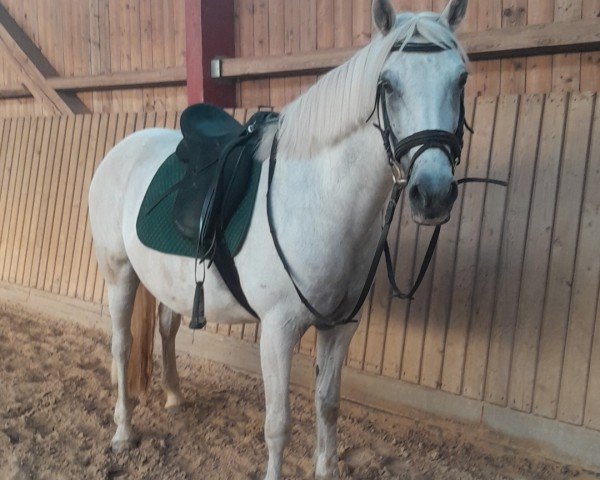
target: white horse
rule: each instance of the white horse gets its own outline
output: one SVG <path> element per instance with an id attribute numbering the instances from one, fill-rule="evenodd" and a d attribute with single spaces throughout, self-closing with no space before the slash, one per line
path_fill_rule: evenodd
<path id="1" fill-rule="evenodd" d="M 326 75 L 303 95 L 284 108 L 278 124 L 265 130 L 257 156 L 267 163 L 275 134 L 279 141 L 277 169 L 272 187 L 273 221 L 295 279 L 305 296 L 320 312 L 351 311 L 362 287 L 379 236 L 382 210 L 393 183 L 381 135 L 374 127 L 378 115 L 371 117 L 379 82 L 383 81 L 388 116 L 394 137 L 400 140 L 418 131 L 435 129 L 454 132 L 460 117 L 460 99 L 466 78 L 466 60 L 453 32 L 465 15 L 467 0 L 451 0 L 443 13 L 396 14 L 388 0 L 374 0 L 372 15 L 377 30 L 372 41 L 344 64 Z M 112 323 L 112 352 L 116 366 L 118 393 L 114 417 L 117 428 L 112 443 L 114 450 L 132 445 L 135 438 L 131 423 L 133 404 L 127 392 L 126 370 L 132 341 L 131 316 L 135 294 L 140 282 L 161 302 L 160 328 L 163 344 L 167 408 L 183 402 L 175 364 L 174 340 L 182 315 L 189 315 L 195 288 L 193 259 L 159 253 L 144 246 L 136 235 L 136 218 L 148 186 L 160 165 L 175 149 L 182 136 L 176 130 L 152 129 L 134 133 L 114 147 L 99 166 L 90 188 L 89 213 L 99 267 L 106 282 Z M 265 438 L 269 453 L 266 479 L 280 479 L 284 448 L 290 432 L 289 380 L 293 347 L 315 319 L 299 299 L 275 249 L 269 231 L 266 206 L 267 168 L 263 168 L 255 210 L 247 237 L 235 261 L 246 297 L 262 321 L 260 351 L 266 402 Z M 317 422 L 316 478 L 338 478 L 336 429 L 342 364 L 357 324 L 347 324 L 318 332 L 317 371 L 315 394 Z M 438 225 L 448 219 L 457 191 L 448 157 L 439 149 L 431 148 L 416 160 L 407 187 L 415 222 Z M 234 299 L 214 267 L 206 271 L 206 317 L 224 324 L 256 321 Z M 402 52 L 393 47 L 410 41 L 443 46 L 438 52 Z M 410 159 L 407 154 L 401 163 L 407 172 Z"/>

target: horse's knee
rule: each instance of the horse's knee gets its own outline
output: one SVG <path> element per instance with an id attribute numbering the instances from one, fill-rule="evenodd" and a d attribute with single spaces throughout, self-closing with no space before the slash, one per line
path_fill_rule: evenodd
<path id="1" fill-rule="evenodd" d="M 321 389 L 317 388 L 316 393 L 316 406 L 319 416 L 328 423 L 334 423 L 337 421 L 339 414 L 339 399 L 328 390 L 330 389 Z"/>
<path id="2" fill-rule="evenodd" d="M 265 438 L 268 442 L 281 441 L 286 443 L 291 433 L 291 421 L 289 413 L 284 411 L 280 412 L 267 414 L 265 422 Z"/>

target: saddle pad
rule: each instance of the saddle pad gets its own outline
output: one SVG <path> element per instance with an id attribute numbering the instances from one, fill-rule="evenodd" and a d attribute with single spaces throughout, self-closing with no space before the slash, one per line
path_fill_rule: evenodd
<path id="1" fill-rule="evenodd" d="M 139 211 L 136 224 L 137 235 L 142 243 L 149 248 L 164 253 L 195 258 L 197 253 L 195 243 L 181 236 L 172 224 L 172 210 L 177 192 L 174 190 L 168 193 L 170 189 L 182 179 L 186 167 L 174 153 L 165 160 L 153 178 L 146 193 Z M 232 256 L 236 255 L 242 247 L 251 221 L 258 189 L 262 164 L 254 161 L 247 190 L 239 206 L 226 227 L 224 235 L 227 246 Z"/>

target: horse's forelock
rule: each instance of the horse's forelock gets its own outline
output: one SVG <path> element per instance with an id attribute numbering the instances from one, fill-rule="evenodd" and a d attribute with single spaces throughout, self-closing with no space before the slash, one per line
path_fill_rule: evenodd
<path id="1" fill-rule="evenodd" d="M 279 125 L 279 151 L 289 158 L 302 159 L 312 158 L 320 151 L 335 144 L 348 135 L 366 121 L 374 105 L 378 81 L 384 65 L 394 45 L 400 42 L 404 45 L 416 36 L 444 48 L 457 48 L 466 63 L 466 56 L 456 41 L 456 37 L 442 16 L 431 12 L 417 13 L 404 13 L 397 16 L 395 27 L 385 37 L 377 34 L 372 41 L 341 66 L 329 72 L 306 92 L 284 108 Z"/>

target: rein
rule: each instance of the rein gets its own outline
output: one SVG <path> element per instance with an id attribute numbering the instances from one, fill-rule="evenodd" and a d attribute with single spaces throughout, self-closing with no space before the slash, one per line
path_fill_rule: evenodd
<path id="1" fill-rule="evenodd" d="M 271 189 L 276 165 L 278 144 L 277 131 L 274 137 L 270 153 L 267 195 L 267 214 L 270 232 L 277 252 L 282 264 L 292 283 L 300 300 L 316 319 L 314 326 L 319 329 L 328 329 L 341 325 L 357 321 L 354 317 L 362 307 L 371 288 L 382 254 L 384 254 L 392 298 L 411 299 L 419 287 L 427 271 L 434 253 L 442 226 L 437 224 L 433 233 L 419 272 L 414 284 L 408 293 L 401 292 L 396 283 L 393 262 L 387 238 L 400 196 L 408 183 L 416 160 L 426 151 L 433 148 L 441 150 L 446 156 L 454 173 L 456 167 L 460 162 L 463 145 L 464 127 L 474 133 L 465 120 L 464 90 L 461 94 L 459 120 L 457 128 L 454 133 L 441 130 L 424 130 L 397 141 L 390 125 L 384 91 L 385 83 L 380 80 L 377 89 L 374 109 L 367 121 L 377 112 L 379 118 L 383 120 L 383 125 L 373 124 L 381 134 L 388 162 L 391 169 L 394 182 L 385 214 L 381 232 L 365 282 L 354 307 L 349 315 L 338 315 L 335 311 L 325 316 L 315 308 L 304 295 L 297 284 L 278 239 L 274 225 L 272 208 Z M 428 43 L 410 43 L 403 44 L 399 42 L 392 47 L 392 52 L 401 50 L 405 52 L 432 53 L 443 51 L 447 48 Z M 481 178 L 469 177 L 457 180 L 457 184 L 472 183 L 489 183 L 502 186 L 507 186 L 506 182 Z M 411 158 L 410 165 L 405 178 L 402 174 L 401 159 L 415 147 L 420 147 Z"/>

